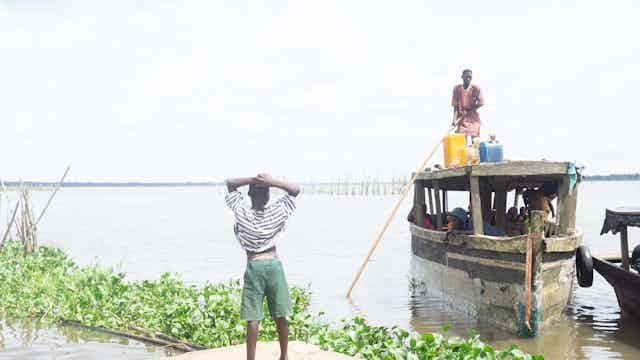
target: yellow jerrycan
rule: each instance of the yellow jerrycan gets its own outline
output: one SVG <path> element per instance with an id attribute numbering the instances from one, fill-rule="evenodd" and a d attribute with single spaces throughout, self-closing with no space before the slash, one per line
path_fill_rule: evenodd
<path id="1" fill-rule="evenodd" d="M 453 167 L 462 166 L 466 164 L 466 140 L 464 134 L 459 134 L 455 133 L 446 135 L 443 140 L 444 160 L 445 167 Z"/>

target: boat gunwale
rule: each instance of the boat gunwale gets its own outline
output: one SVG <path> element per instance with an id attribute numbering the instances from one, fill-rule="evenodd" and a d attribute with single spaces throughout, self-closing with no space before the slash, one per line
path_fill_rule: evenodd
<path id="1" fill-rule="evenodd" d="M 438 243 L 464 246 L 471 249 L 483 250 L 496 252 L 526 254 L 526 241 L 529 235 L 524 235 L 507 237 L 473 234 L 472 232 L 447 232 L 429 229 L 410 223 L 410 230 L 411 234 L 424 240 Z M 573 252 L 579 245 L 582 241 L 582 233 L 576 232 L 577 233 L 559 236 L 557 235 L 543 239 L 543 253 L 556 253 Z"/>

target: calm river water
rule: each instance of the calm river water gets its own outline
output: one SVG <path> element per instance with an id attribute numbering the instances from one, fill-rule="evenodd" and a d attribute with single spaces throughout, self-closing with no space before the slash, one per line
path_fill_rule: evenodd
<path id="1" fill-rule="evenodd" d="M 410 288 L 410 238 L 405 218 L 411 202 L 406 201 L 355 289 L 351 302 L 343 297 L 355 273 L 395 201 L 396 196 L 354 197 L 301 194 L 298 209 L 278 250 L 291 284 L 312 287 L 314 311 L 325 311 L 329 320 L 359 315 L 366 317 L 373 324 L 398 325 L 420 331 L 441 331 L 442 326 L 451 325 L 449 333 L 463 335 L 471 328 L 477 329 L 485 341 L 501 348 L 515 342 L 528 351 L 545 355 L 549 359 L 607 359 L 640 358 L 640 327 L 621 318 L 613 290 L 597 274 L 593 288 L 576 288 L 571 304 L 558 322 L 535 339 L 521 339 L 492 329 L 478 328 L 474 321 L 448 309 L 440 299 L 413 293 Z M 241 277 L 245 263 L 244 255 L 232 235 L 232 219 L 224 205 L 222 191 L 211 187 L 186 187 L 181 188 L 66 188 L 61 190 L 39 227 L 39 239 L 42 244 L 60 247 L 81 264 L 97 263 L 121 268 L 131 279 L 154 278 L 163 272 L 180 273 L 187 282 L 223 281 Z M 0 358 L 47 359 L 103 359 L 107 358 L 154 359 L 167 355 L 162 349 L 69 327 L 38 329 L 32 322 L 5 320 L 0 325 Z M 605 207 L 640 204 L 640 182 L 582 183 L 579 198 L 578 223 L 592 252 L 615 253 L 619 251 L 617 237 L 599 235 Z M 33 192 L 33 199 L 39 210 L 49 192 Z M 640 232 L 635 229 L 630 231 L 631 247 L 640 241 Z M 451 207 L 465 198 L 452 196 L 450 200 Z M 6 201 L 2 201 L 2 219 L 6 218 Z"/>

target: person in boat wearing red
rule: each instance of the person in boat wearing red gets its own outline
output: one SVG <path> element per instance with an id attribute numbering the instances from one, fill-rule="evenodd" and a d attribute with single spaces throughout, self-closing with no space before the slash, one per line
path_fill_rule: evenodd
<path id="1" fill-rule="evenodd" d="M 426 213 L 426 205 L 422 205 L 423 212 L 424 216 L 423 220 L 420 224 L 416 221 L 415 210 L 417 208 L 412 208 L 409 213 L 407 217 L 407 221 L 408 221 L 422 227 L 427 229 L 434 230 L 436 229 L 434 225 L 432 224 L 430 215 Z"/>
<path id="2" fill-rule="evenodd" d="M 452 126 L 457 126 L 456 132 L 463 134 L 468 137 L 467 144 L 472 144 L 473 139 L 480 136 L 480 118 L 477 110 L 484 105 L 484 99 L 480 87 L 476 85 L 471 84 L 472 76 L 472 71 L 466 68 L 462 74 L 463 83 L 454 87 L 452 98 L 452 106 L 454 109 L 454 120 Z"/>

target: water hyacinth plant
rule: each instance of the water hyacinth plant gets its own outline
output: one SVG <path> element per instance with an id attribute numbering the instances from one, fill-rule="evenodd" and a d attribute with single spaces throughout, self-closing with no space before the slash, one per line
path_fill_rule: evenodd
<path id="1" fill-rule="evenodd" d="M 200 286 L 186 284 L 175 275 L 163 274 L 158 280 L 127 281 L 124 274 L 97 266 L 79 267 L 60 250 L 44 246 L 33 253 L 25 254 L 19 242 L 7 241 L 0 252 L 0 316 L 19 318 L 38 318 L 51 323 L 73 321 L 85 325 L 130 332 L 131 328 L 142 329 L 149 333 L 159 332 L 192 343 L 212 348 L 244 343 L 245 329 L 239 315 L 241 288 L 240 281 Z M 471 333 L 468 338 L 446 337 L 439 334 L 419 334 L 394 327 L 369 326 L 362 317 L 331 324 L 320 321 L 308 311 L 310 293 L 305 289 L 291 287 L 293 311 L 290 321 L 290 338 L 315 344 L 323 349 L 367 359 L 542 359 L 542 356 L 532 356 L 513 347 L 503 351 L 496 351 L 479 340 L 479 335 Z M 277 340 L 276 327 L 269 318 L 261 324 L 260 341 Z"/>

